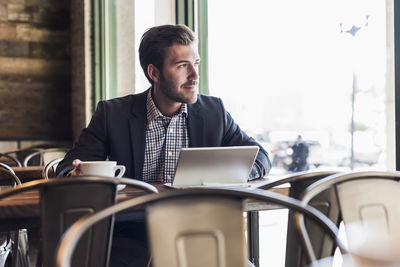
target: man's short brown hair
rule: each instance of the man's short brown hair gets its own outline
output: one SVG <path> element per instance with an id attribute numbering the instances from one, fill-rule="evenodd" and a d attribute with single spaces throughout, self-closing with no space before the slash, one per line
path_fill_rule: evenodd
<path id="1" fill-rule="evenodd" d="M 166 49 L 170 47 L 175 44 L 188 45 L 192 44 L 196 39 L 194 34 L 191 29 L 184 25 L 164 25 L 160 26 L 157 26 L 150 28 L 143 34 L 139 48 L 139 57 L 141 66 L 147 78 L 152 85 L 153 83 L 147 72 L 147 68 L 149 64 L 153 64 L 157 69 L 161 71 L 164 63 Z"/>

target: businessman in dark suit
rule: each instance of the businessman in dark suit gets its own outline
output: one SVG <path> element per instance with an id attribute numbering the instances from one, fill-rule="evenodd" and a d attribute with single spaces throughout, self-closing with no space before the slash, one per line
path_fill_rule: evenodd
<path id="1" fill-rule="evenodd" d="M 271 165 L 268 155 L 264 148 L 240 129 L 226 110 L 219 98 L 198 94 L 198 83 L 199 77 L 198 68 L 200 61 L 193 32 L 185 26 L 179 25 L 166 25 L 151 28 L 144 33 L 139 49 L 140 62 L 144 72 L 151 85 L 150 89 L 140 94 L 122 97 L 100 102 L 94 114 L 88 127 L 84 129 L 78 141 L 62 162 L 58 165 L 57 172 L 68 171 L 73 175 L 80 175 L 79 165 L 81 160 L 112 160 L 126 166 L 126 171 L 124 176 L 149 182 L 171 182 L 174 172 L 180 148 L 187 147 L 226 146 L 255 145 L 261 147 L 258 154 L 249 179 L 262 177 L 268 174 Z M 110 262 L 113 267 L 113 251 Z"/>

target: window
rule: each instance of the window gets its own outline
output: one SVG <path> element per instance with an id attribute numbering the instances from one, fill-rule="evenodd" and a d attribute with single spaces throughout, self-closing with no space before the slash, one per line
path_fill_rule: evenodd
<path id="1" fill-rule="evenodd" d="M 393 28 L 391 13 L 392 7 L 381 1 L 364 1 L 272 0 L 268 1 L 262 0 L 242 1 L 221 0 L 208 2 L 208 61 L 209 93 L 222 98 L 227 108 L 241 127 L 257 139 L 270 151 L 273 164 L 272 175 L 286 173 L 291 163 L 292 146 L 299 134 L 308 145 L 309 149 L 308 168 L 334 168 L 344 170 L 378 169 L 394 170 L 394 135 Z"/>
<path id="2" fill-rule="evenodd" d="M 208 73 L 209 93 L 222 98 L 228 110 L 243 129 L 262 143 L 270 153 L 273 163 L 270 178 L 289 173 L 292 166 L 293 145 L 300 134 L 310 150 L 307 159 L 309 169 L 362 170 L 368 169 L 381 170 L 395 170 L 395 161 L 393 24 L 393 1 L 342 0 L 338 1 L 303 0 L 253 0 L 249 1 L 233 0 L 208 1 L 208 37 L 200 36 L 200 40 L 208 40 L 208 58 L 202 58 L 202 64 L 208 61 Z M 260 266 L 284 266 L 286 226 L 280 220 L 287 217 L 287 210 L 260 212 L 259 229 L 260 233 L 268 232 L 269 240 L 260 240 Z"/>

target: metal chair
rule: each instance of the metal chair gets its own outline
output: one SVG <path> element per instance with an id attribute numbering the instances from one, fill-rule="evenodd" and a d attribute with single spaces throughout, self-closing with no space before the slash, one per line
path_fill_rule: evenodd
<path id="1" fill-rule="evenodd" d="M 64 159 L 62 158 L 56 158 L 51 161 L 43 168 L 42 173 L 42 178 L 45 179 L 49 179 L 50 171 L 54 174 L 58 164 L 60 162 Z"/>
<path id="2" fill-rule="evenodd" d="M 117 204 L 91 215 L 80 219 L 70 227 L 63 237 L 57 253 L 57 267 L 64 267 L 74 266 L 71 262 L 77 243 L 90 227 L 118 212 L 138 206 L 145 208 L 153 259 L 152 266 L 157 267 L 185 266 L 232 267 L 241 267 L 246 266 L 247 252 L 244 235 L 245 230 L 243 213 L 245 204 L 249 199 L 274 204 L 292 209 L 305 214 L 318 224 L 335 240 L 339 242 L 337 234 L 338 230 L 336 226 L 320 212 L 309 206 L 303 205 L 297 200 L 274 193 L 261 190 L 200 188 L 196 189 L 172 190 L 140 197 Z M 339 243 L 339 247 L 346 251 L 343 245 Z"/>
<path id="3" fill-rule="evenodd" d="M 17 166 L 21 167 L 22 166 L 20 162 L 17 158 L 15 158 L 12 156 L 4 153 L 0 153 L 0 158 L 1 158 L 6 161 L 4 162 L 0 162 L 0 163 L 4 163 L 11 166 Z"/>
<path id="4" fill-rule="evenodd" d="M 20 180 L 17 176 L 12 168 L 8 165 L 0 162 L 0 172 L 4 173 L 8 177 L 12 179 L 10 180 L 11 179 L 0 180 L 0 186 L 3 185 L 10 186 L 14 187 L 18 185 L 21 185 L 21 181 Z M 10 182 L 11 180 L 11 184 Z"/>
<path id="5" fill-rule="evenodd" d="M 137 180 L 122 178 L 96 177 L 68 177 L 34 181 L 23 184 L 17 187 L 0 192 L 0 199 L 12 195 L 31 190 L 38 189 L 40 193 L 41 219 L 42 247 L 42 259 L 39 259 L 38 266 L 43 261 L 43 267 L 54 266 L 54 255 L 57 244 L 62 234 L 69 226 L 83 215 L 93 213 L 114 204 L 116 199 L 116 189 L 118 184 L 125 184 L 129 186 L 133 186 L 148 192 L 157 192 L 157 189 L 149 184 Z M 112 233 L 113 217 L 93 228 L 83 241 L 79 245 L 80 248 L 75 255 L 77 260 L 72 264 L 75 266 L 103 266 L 108 261 L 109 253 L 110 237 Z M 91 254 L 87 253 L 89 250 Z"/>
<path id="6" fill-rule="evenodd" d="M 292 173 L 279 179 L 270 182 L 260 187 L 260 189 L 268 190 L 269 189 L 282 185 L 286 183 L 290 183 L 291 187 L 290 186 L 291 192 L 291 196 L 297 199 L 300 195 L 297 193 L 302 193 L 307 186 L 322 178 L 338 173 L 337 171 L 325 170 L 318 170 L 316 171 L 307 171 Z M 300 184 L 303 185 L 301 188 L 299 186 Z"/>
<path id="7" fill-rule="evenodd" d="M 29 267 L 29 260 L 27 240 L 27 233 L 25 229 L 18 230 L 6 232 L 0 232 L 0 266 L 12 266 Z M 12 187 L 14 188 L 17 186 L 21 185 L 20 179 L 16 175 L 12 168 L 6 164 L 0 162 L 0 172 L 1 172 L 11 179 L 5 179 L 0 181 L 0 190 L 4 190 L 4 188 Z"/>
<path id="8" fill-rule="evenodd" d="M 37 165 L 46 165 L 51 161 L 57 158 L 64 157 L 65 155 L 69 150 L 68 148 L 49 148 L 47 149 L 41 149 L 30 154 L 24 158 L 23 165 L 25 167 L 27 167 L 33 159 L 38 157 L 39 159 L 39 164 Z"/>
<path id="9" fill-rule="evenodd" d="M 13 174 L 11 175 L 15 175 L 13 177 L 15 181 L 18 179 L 18 181 L 20 181 L 18 177 L 16 175 L 14 171 L 11 167 L 11 166 L 8 165 L 4 163 L 0 162 L 0 168 L 3 169 L 7 170 L 9 172 Z M 15 179 L 16 177 L 17 179 Z"/>
<path id="10" fill-rule="evenodd" d="M 379 223 L 379 227 L 373 227 L 374 231 L 379 231 L 378 236 L 400 234 L 399 218 L 400 220 L 400 210 L 397 203 L 400 193 L 400 172 L 387 172 L 369 171 L 367 172 L 357 172 L 336 174 L 329 176 L 314 183 L 305 190 L 301 199 L 302 203 L 305 205 L 312 202 L 327 191 L 333 191 L 332 196 L 337 200 L 340 216 L 344 222 L 344 226 L 348 240 L 348 245 L 351 250 L 355 241 L 352 237 L 354 228 L 348 226 L 355 222 L 361 222 L 364 236 L 370 235 L 373 226 Z M 304 218 L 299 214 L 299 223 L 300 229 L 305 241 L 305 246 L 312 247 L 314 244 L 310 240 L 309 235 L 305 229 Z M 316 256 L 311 254 L 310 258 L 315 260 Z M 360 231 L 360 227 L 356 230 Z"/>
<path id="11" fill-rule="evenodd" d="M 288 183 L 290 184 L 290 191 L 289 196 L 294 198 L 299 199 L 308 186 L 328 176 L 338 173 L 337 171 L 307 171 L 294 173 L 260 187 L 260 189 L 268 190 L 275 187 Z M 298 232 L 295 216 L 295 212 L 289 209 L 286 246 L 285 267 L 297 267 L 308 266 L 308 262 L 302 243 L 302 239 Z M 307 227 L 307 231 L 311 239 L 316 256 L 318 259 L 334 255 L 335 246 L 331 239 L 327 237 L 321 229 L 310 221 L 306 223 Z M 339 212 L 339 208 L 333 190 L 327 190 L 308 204 L 317 209 L 326 216 L 338 226 L 341 220 Z M 255 246 L 254 250 L 258 250 L 258 246 Z"/>
<path id="12" fill-rule="evenodd" d="M 54 145 L 48 144 L 39 144 L 41 145 L 36 145 L 28 147 L 21 148 L 13 150 L 7 151 L 8 152 L 3 152 L 3 154 L 11 156 L 16 159 L 21 163 L 22 163 L 27 156 L 35 152 L 54 147 Z M 36 160 L 32 160 L 30 163 L 35 165 L 39 164 L 39 159 L 38 157 L 36 162 Z"/>

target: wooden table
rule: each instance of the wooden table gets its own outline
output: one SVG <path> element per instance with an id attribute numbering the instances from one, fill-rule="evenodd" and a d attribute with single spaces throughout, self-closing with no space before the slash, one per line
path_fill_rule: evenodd
<path id="1" fill-rule="evenodd" d="M 21 182 L 26 182 L 42 178 L 42 171 L 44 167 L 45 166 L 29 166 L 27 167 L 12 167 L 12 168 L 17 176 L 20 178 Z"/>
<path id="2" fill-rule="evenodd" d="M 21 193 L 0 200 L 0 230 L 6 230 L 22 228 L 26 228 L 39 227 L 40 217 L 39 194 L 38 190 L 32 190 Z M 117 202 L 123 201 L 129 199 L 145 194 L 142 190 L 131 187 L 126 187 L 126 188 L 118 192 L 117 198 Z M 174 190 L 162 184 L 154 184 L 159 191 Z M 287 195 L 289 191 L 288 188 L 278 188 L 271 190 L 282 194 Z M 263 181 L 266 179 L 254 182 L 261 185 L 269 181 Z"/>
<path id="3" fill-rule="evenodd" d="M 23 183 L 39 179 L 42 179 L 42 171 L 44 167 L 45 166 L 32 166 L 22 167 L 12 166 L 11 168 L 13 169 L 16 175 L 21 181 Z M 2 172 L 0 172 L 0 180 L 7 179 L 11 178 L 6 174 Z"/>
<path id="4" fill-rule="evenodd" d="M 42 171 L 44 167 L 45 166 L 38 166 L 18 167 L 14 166 L 12 167 L 11 167 L 14 171 L 16 175 L 21 181 L 23 183 L 28 182 L 34 180 L 41 179 L 42 177 Z M 0 180 L 8 179 L 10 178 L 6 173 L 0 172 Z"/>
<path id="5" fill-rule="evenodd" d="M 5 156 L 0 156 L 0 162 L 4 163 L 11 166 L 16 165 L 18 164 L 13 160 Z"/>

